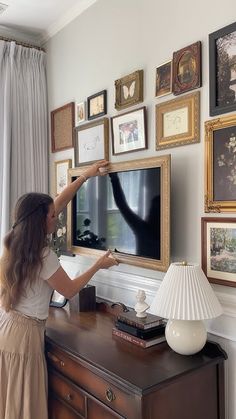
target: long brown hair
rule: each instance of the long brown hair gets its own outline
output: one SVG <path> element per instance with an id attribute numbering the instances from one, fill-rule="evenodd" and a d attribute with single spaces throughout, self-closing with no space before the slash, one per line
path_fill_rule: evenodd
<path id="1" fill-rule="evenodd" d="M 27 283 L 31 283 L 35 280 L 42 265 L 42 250 L 47 244 L 47 216 L 50 206 L 53 202 L 52 198 L 46 194 L 36 193 L 29 193 L 22 196 L 18 201 L 15 208 L 15 220 L 11 230 L 5 237 L 4 242 L 4 250 L 3 255 L 0 260 L 0 296 L 1 306 L 7 311 L 14 307 L 18 301 Z"/>

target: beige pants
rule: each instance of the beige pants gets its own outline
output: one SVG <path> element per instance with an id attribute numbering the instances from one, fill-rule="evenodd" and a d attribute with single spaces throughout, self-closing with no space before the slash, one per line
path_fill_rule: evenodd
<path id="1" fill-rule="evenodd" d="M 0 419 L 48 419 L 47 406 L 47 372 L 44 354 L 44 338 L 45 322 L 25 317 L 19 313 L 13 311 L 6 313 L 0 309 Z"/>

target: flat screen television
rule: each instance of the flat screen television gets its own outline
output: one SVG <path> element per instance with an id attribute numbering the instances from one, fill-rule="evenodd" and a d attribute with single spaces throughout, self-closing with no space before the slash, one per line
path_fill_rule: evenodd
<path id="1" fill-rule="evenodd" d="M 70 205 L 68 217 L 68 229 L 69 249 L 76 254 L 99 255 L 108 249 L 112 251 L 114 255 L 120 262 L 163 271 L 167 270 L 169 265 L 170 245 L 170 155 L 159 157 L 109 164 L 109 173 L 105 176 L 99 176 L 87 180 L 78 191 Z M 69 171 L 70 183 L 82 173 L 87 167 L 83 166 Z"/>

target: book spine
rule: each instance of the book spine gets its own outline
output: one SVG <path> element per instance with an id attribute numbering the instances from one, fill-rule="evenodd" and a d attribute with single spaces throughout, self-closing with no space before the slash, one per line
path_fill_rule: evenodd
<path id="1" fill-rule="evenodd" d="M 119 316 L 117 318 L 119 321 L 129 325 L 137 328 L 146 330 L 157 326 L 165 324 L 163 320 L 159 320 L 155 322 L 149 324 L 145 324 L 133 321 L 134 320 L 126 319 L 125 317 Z"/>
<path id="2" fill-rule="evenodd" d="M 128 334 L 125 332 L 118 330 L 114 328 L 112 330 L 112 334 L 115 336 L 119 337 L 129 342 L 141 347 L 146 348 L 146 344 L 145 341 L 143 341 L 136 337 Z"/>

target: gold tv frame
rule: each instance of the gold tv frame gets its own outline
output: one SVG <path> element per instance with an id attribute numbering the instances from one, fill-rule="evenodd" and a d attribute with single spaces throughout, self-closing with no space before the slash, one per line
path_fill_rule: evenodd
<path id="1" fill-rule="evenodd" d="M 168 269 L 170 261 L 170 173 L 171 155 L 165 155 L 156 157 L 109 164 L 109 173 L 159 167 L 161 168 L 161 232 L 160 259 L 155 259 L 120 253 L 118 255 L 114 252 L 114 256 L 118 259 L 119 263 L 123 263 L 140 267 L 161 271 L 165 271 Z M 71 202 L 68 206 L 68 218 L 67 222 L 68 234 L 68 240 L 67 242 L 68 250 L 75 254 L 100 257 L 105 251 L 78 246 L 74 246 L 72 242 L 72 233 L 73 229 L 72 220 L 72 206 Z M 72 183 L 72 178 L 80 176 L 85 171 L 87 166 L 83 166 L 78 168 L 69 169 L 69 183 Z"/>

